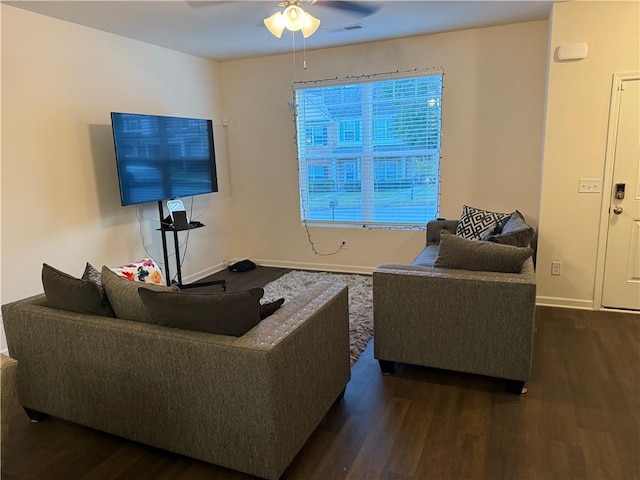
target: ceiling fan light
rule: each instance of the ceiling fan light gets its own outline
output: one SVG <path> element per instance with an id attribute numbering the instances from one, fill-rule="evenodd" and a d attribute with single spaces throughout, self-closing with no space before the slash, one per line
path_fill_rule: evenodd
<path id="1" fill-rule="evenodd" d="M 281 38 L 283 31 L 285 27 L 285 18 L 281 12 L 278 12 L 263 20 L 266 27 L 270 32 L 272 34 L 278 38 Z"/>
<path id="2" fill-rule="evenodd" d="M 299 30 L 303 27 L 304 19 L 305 12 L 299 6 L 295 5 L 288 5 L 282 14 L 284 18 L 284 24 L 287 29 L 291 31 L 295 31 Z"/>
<path id="3" fill-rule="evenodd" d="M 303 24 L 301 30 L 304 37 L 307 38 L 315 33 L 318 28 L 320 24 L 320 20 L 305 12 L 303 16 Z"/>

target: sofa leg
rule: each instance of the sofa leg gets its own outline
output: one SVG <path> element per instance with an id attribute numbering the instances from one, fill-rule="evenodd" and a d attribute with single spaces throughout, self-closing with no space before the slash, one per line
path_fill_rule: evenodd
<path id="1" fill-rule="evenodd" d="M 507 380 L 506 383 L 506 387 L 507 391 L 511 393 L 521 395 L 519 394 L 524 394 L 528 391 L 526 387 L 524 387 L 525 382 L 524 381 L 514 380 Z"/>
<path id="2" fill-rule="evenodd" d="M 388 375 L 394 373 L 395 369 L 395 362 L 393 361 L 382 360 L 378 360 L 379 362 L 380 368 L 383 375 Z"/>
<path id="3" fill-rule="evenodd" d="M 49 415 L 26 407 L 22 407 L 32 423 L 36 423 L 46 419 Z"/>
<path id="4" fill-rule="evenodd" d="M 334 402 L 334 405 L 337 405 L 343 402 L 346 390 L 346 385 L 339 394 Z"/>

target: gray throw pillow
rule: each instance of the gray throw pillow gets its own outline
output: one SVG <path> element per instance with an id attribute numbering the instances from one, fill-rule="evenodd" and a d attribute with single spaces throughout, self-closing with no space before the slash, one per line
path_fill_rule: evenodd
<path id="1" fill-rule="evenodd" d="M 433 266 L 439 268 L 462 269 L 468 270 L 513 273 L 519 273 L 525 260 L 532 255 L 533 251 L 530 247 L 518 247 L 474 240 L 469 240 L 456 235 L 443 232 L 440 243 L 438 256 Z"/>
<path id="2" fill-rule="evenodd" d="M 138 294 L 139 288 L 162 292 L 180 292 L 177 286 L 162 286 L 149 283 L 136 282 L 122 278 L 107 267 L 103 265 L 101 273 L 101 282 L 104 289 L 117 318 L 149 323 L 153 322 L 145 306 L 142 302 Z"/>
<path id="3" fill-rule="evenodd" d="M 79 313 L 114 317 L 114 313 L 102 291 L 94 282 L 83 279 L 79 279 L 58 270 L 46 264 L 43 264 L 42 271 L 42 281 L 44 290 L 48 305 L 53 308 Z"/>
<path id="4" fill-rule="evenodd" d="M 522 214 L 517 210 L 502 222 L 500 231 L 490 235 L 485 239 L 491 242 L 508 245 L 523 247 L 529 246 L 534 234 L 534 229 L 526 223 Z"/>
<path id="5" fill-rule="evenodd" d="M 261 304 L 260 309 L 260 315 L 261 321 L 274 313 L 284 304 L 285 300 L 283 297 L 274 301 Z"/>
<path id="6" fill-rule="evenodd" d="M 253 288 L 247 291 L 209 294 L 197 294 L 162 292 L 140 289 L 138 293 L 142 301 L 147 308 L 154 323 L 158 325 L 223 335 L 239 337 L 258 324 L 261 319 L 261 308 L 260 301 L 265 291 L 261 288 Z"/>

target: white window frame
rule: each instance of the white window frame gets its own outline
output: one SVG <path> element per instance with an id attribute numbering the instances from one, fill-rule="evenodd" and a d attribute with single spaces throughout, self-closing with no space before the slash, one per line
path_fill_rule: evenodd
<path id="1" fill-rule="evenodd" d="M 354 161 L 357 165 L 357 180 L 362 191 L 358 206 L 362 218 L 341 220 L 332 214 L 330 218 L 314 218 L 307 210 L 311 194 L 308 190 L 308 178 L 306 166 L 304 170 L 305 174 L 299 177 L 300 208 L 303 224 L 311 224 L 315 226 L 334 226 L 385 228 L 425 228 L 427 220 L 437 217 L 439 208 L 440 142 L 442 123 L 442 82 L 437 94 L 430 99 L 429 107 L 438 107 L 436 148 L 418 147 L 407 149 L 409 135 L 405 131 L 398 134 L 375 135 L 371 118 L 372 112 L 363 112 L 361 117 L 356 118 L 340 115 L 332 117 L 330 111 L 332 106 L 341 105 L 354 106 L 348 90 L 357 84 L 391 80 L 414 79 L 430 76 L 439 76 L 441 83 L 445 74 L 440 68 L 427 71 L 417 71 L 400 74 L 380 75 L 322 81 L 300 82 L 294 85 L 294 101 L 296 105 L 296 130 L 298 134 L 298 157 L 301 173 L 306 162 L 321 157 L 333 157 L 331 152 L 307 153 L 300 139 L 300 125 L 309 126 L 314 122 L 300 123 L 301 107 L 296 100 L 298 91 L 313 88 L 342 87 L 332 98 L 330 91 L 326 98 L 344 100 L 344 104 L 337 102 L 327 102 L 321 110 L 327 118 L 329 144 L 325 150 L 330 150 L 332 144 L 336 147 L 362 147 L 362 151 L 352 151 Z M 397 167 L 399 186 L 390 188 L 411 188 L 411 202 L 415 199 L 411 182 L 419 181 L 432 186 L 426 201 L 431 217 L 406 221 L 376 219 L 377 211 L 380 207 L 380 199 L 386 202 L 384 192 L 375 191 L 376 176 L 374 171 L 376 160 L 386 162 L 398 157 Z M 337 185 L 349 182 L 353 190 L 353 180 L 347 180 L 344 168 L 340 171 L 338 165 L 350 159 L 339 153 L 335 153 L 330 175 Z M 347 140 L 341 138 L 340 125 L 345 122 L 360 120 L 360 136 Z M 424 96 L 406 98 L 406 89 L 398 88 L 381 101 L 415 100 Z M 362 105 L 373 107 L 373 98 L 363 85 L 362 98 L 369 95 Z M 346 205 L 336 192 L 327 194 L 333 204 Z M 380 114 L 375 120 L 392 123 L 393 119 Z M 313 96 L 314 102 L 325 93 L 319 89 L 318 94 Z M 433 134 L 424 134 L 428 143 Z M 422 172 L 426 161 L 428 174 Z M 414 175 L 416 181 L 402 175 Z M 416 124 L 408 124 L 409 132 Z M 425 92 L 416 84 L 416 91 Z M 434 117 L 423 117 L 426 122 Z M 403 135 L 401 141 L 397 135 Z"/>

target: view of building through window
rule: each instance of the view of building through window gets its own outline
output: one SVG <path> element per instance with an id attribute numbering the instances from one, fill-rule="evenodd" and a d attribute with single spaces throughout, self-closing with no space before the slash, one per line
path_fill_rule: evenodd
<path id="1" fill-rule="evenodd" d="M 297 139 L 302 220 L 308 222 L 356 224 L 361 225 L 424 226 L 428 220 L 436 217 L 438 211 L 442 86 L 442 72 L 415 77 L 320 86 L 297 86 L 295 90 Z"/>

